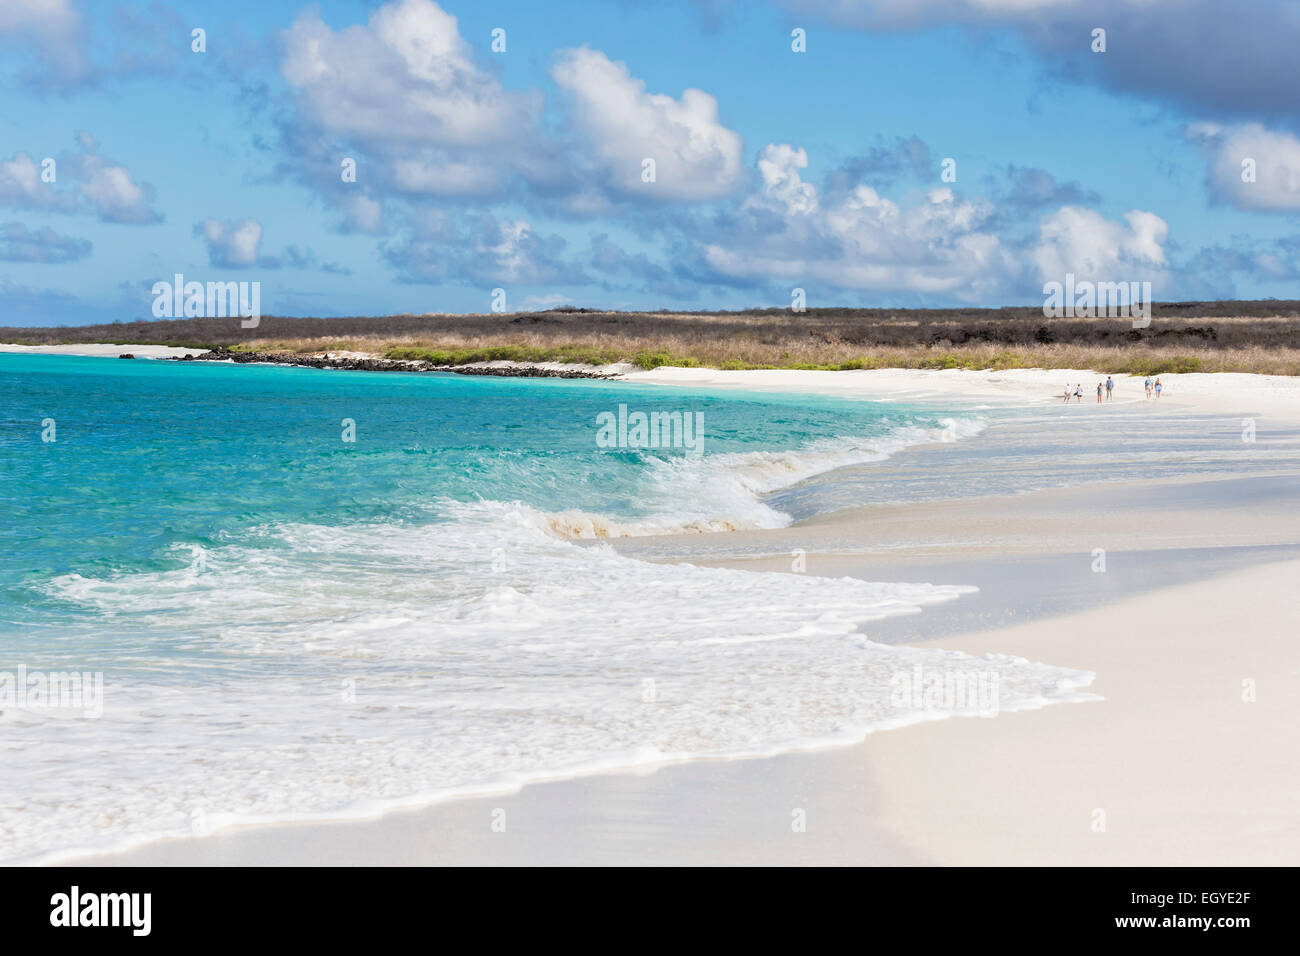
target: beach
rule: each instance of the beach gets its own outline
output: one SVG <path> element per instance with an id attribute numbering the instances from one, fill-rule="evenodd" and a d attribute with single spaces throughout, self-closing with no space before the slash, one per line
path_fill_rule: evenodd
<path id="1" fill-rule="evenodd" d="M 153 345 L 140 345 L 101 343 L 92 343 L 57 345 L 32 345 L 0 343 L 0 353 L 62 355 L 92 357 L 118 357 L 127 353 L 138 359 L 159 359 L 182 358 L 188 355 L 196 356 L 205 352 L 205 348 Z"/>
<path id="2" fill-rule="evenodd" d="M 13 926 L 180 938 L 216 921 L 234 938 L 336 932 L 310 912 L 326 891 L 398 923 L 416 924 L 426 890 L 395 867 L 884 867 L 870 898 L 887 920 L 967 937 L 988 925 L 1039 938 L 1263 930 L 1280 923 L 1267 869 L 1300 863 L 1300 89 L 1289 67 L 1300 41 L 1300 0 L 1222 4 L 1163 0 L 814 0 L 476 4 L 439 0 L 298 3 L 0 0 L 0 131 L 0 701 L 0 869 L 14 873 Z M 977 889 L 953 867 L 1020 869 Z M 356 887 L 324 868 L 366 867 Z M 259 870 L 231 890 L 226 866 Z"/>
<path id="3" fill-rule="evenodd" d="M 786 527 L 711 534 L 642 535 L 612 540 L 617 553 L 642 561 L 744 570 L 752 573 L 973 586 L 976 592 L 862 625 L 867 639 L 890 646 L 958 650 L 998 668 L 1008 655 L 1094 676 L 1071 701 L 975 716 L 935 713 L 932 719 L 759 756 L 645 762 L 631 773 L 612 766 L 376 813 L 371 818 L 229 827 L 202 837 L 158 840 L 128 851 L 80 858 L 93 864 L 706 864 L 1280 864 L 1300 855 L 1300 830 L 1294 820 L 1300 777 L 1284 756 L 1296 750 L 1300 702 L 1288 688 L 1300 671 L 1294 640 L 1300 611 L 1293 585 L 1300 568 L 1300 493 L 1295 460 L 1300 443 L 1300 390 L 1294 380 L 1244 375 L 1168 375 L 1160 404 L 1141 398 L 1141 382 L 1120 378 L 1112 407 L 1060 406 L 1064 381 L 1097 381 L 1086 372 L 726 372 L 662 369 L 628 376 L 640 384 L 846 394 L 878 401 L 934 399 L 1025 411 L 958 441 L 930 443 L 808 480 L 846 508 L 800 517 L 801 484 L 769 496 L 798 518 Z"/>
<path id="4" fill-rule="evenodd" d="M 1288 682 L 1297 675 L 1291 636 L 1299 607 L 1286 592 L 1300 566 L 1293 560 L 1164 590 L 1092 611 L 1028 625 L 944 639 L 941 645 L 978 653 L 1021 653 L 1096 669 L 1099 701 L 982 718 L 951 719 L 873 734 L 855 746 L 755 760 L 695 762 L 637 774 L 614 774 L 532 785 L 514 794 L 457 801 L 362 822 L 247 828 L 189 841 L 160 842 L 130 853 L 78 861 L 106 865 L 264 865 L 281 862 L 330 865 L 618 864 L 913 865 L 1287 865 L 1294 862 L 1300 837 L 1293 817 L 1300 781 L 1286 754 L 1295 748 L 1298 712 Z M 1223 645 L 1243 612 L 1257 622 L 1258 639 Z M 1255 702 L 1242 701 L 1242 681 L 1263 674 Z M 806 831 L 792 830 L 792 813 L 806 811 Z M 494 832 L 492 823 L 503 810 L 507 829 Z M 1138 647 L 1133 633 L 1155 635 Z"/>

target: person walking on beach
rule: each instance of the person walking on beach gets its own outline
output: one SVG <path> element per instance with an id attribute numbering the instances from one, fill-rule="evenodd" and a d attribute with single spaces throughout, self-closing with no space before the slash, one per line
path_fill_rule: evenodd
<path id="1" fill-rule="evenodd" d="M 1109 374 L 1105 384 L 1107 402 L 1111 400 L 1114 387 L 1113 379 Z"/>
<path id="2" fill-rule="evenodd" d="M 1076 399 L 1076 403 L 1081 403 L 1082 397 L 1082 392 L 1081 383 L 1076 383 L 1074 394 Z"/>
<path id="3" fill-rule="evenodd" d="M 1067 383 L 1064 390 L 1064 401 L 1067 405 L 1072 395 L 1070 385 L 1069 387 Z"/>
<path id="4" fill-rule="evenodd" d="M 1162 390 L 1162 385 L 1159 379 L 1157 378 L 1154 385 L 1154 389 L 1155 397 L 1157 400 L 1160 398 Z"/>
<path id="5" fill-rule="evenodd" d="M 1103 393 L 1103 383 L 1098 382 L 1096 390 L 1097 403 L 1102 403 L 1103 399 L 1102 397 Z"/>
<path id="6" fill-rule="evenodd" d="M 1145 380 L 1144 384 L 1146 397 L 1148 399 L 1152 398 L 1153 380 L 1148 376 Z"/>

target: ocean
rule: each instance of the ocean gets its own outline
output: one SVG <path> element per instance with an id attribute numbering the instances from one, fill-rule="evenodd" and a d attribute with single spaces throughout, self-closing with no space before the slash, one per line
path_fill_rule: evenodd
<path id="1" fill-rule="evenodd" d="M 960 444 L 984 425 L 977 414 L 917 404 L 572 380 L 349 372 L 266 366 L 0 354 L 0 741 L 0 862 L 48 860 L 170 836 L 211 833 L 234 823 L 358 817 L 453 796 L 513 788 L 530 780 L 700 757 L 739 757 L 856 740 L 867 731 L 990 707 L 1003 711 L 1076 697 L 1090 675 L 1011 658 L 995 660 L 869 641 L 862 625 L 968 594 L 963 584 L 887 583 L 652 563 L 617 554 L 602 538 L 770 528 L 843 504 L 845 484 L 831 482 L 820 508 L 812 479 L 835 472 L 862 483 L 862 469 L 918 444 Z M 953 682 L 983 695 L 963 711 L 951 702 Z M 921 697 L 932 676 L 949 688 L 948 699 Z"/>

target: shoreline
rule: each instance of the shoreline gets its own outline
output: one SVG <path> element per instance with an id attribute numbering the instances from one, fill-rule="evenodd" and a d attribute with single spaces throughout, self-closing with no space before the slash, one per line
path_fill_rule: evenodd
<path id="1" fill-rule="evenodd" d="M 693 757 L 637 767 L 613 767 L 495 788 L 489 795 L 455 795 L 362 819 L 239 825 L 201 837 L 154 840 L 129 850 L 57 860 L 80 865 L 463 864 L 620 863 L 633 856 L 647 863 L 913 864 L 1020 862 L 1023 850 L 1003 817 L 1029 761 L 1045 762 L 1062 733 L 1076 736 L 1051 771 L 1038 772 L 1036 787 L 1067 794 L 1079 781 L 1066 763 L 1077 752 L 1091 754 L 1093 778 L 1107 783 L 1106 800 L 1126 814 L 1150 811 L 1122 800 L 1124 775 L 1134 760 L 1161 767 L 1151 754 L 1133 754 L 1130 738 L 1171 753 L 1193 751 L 1198 742 L 1173 730 L 1181 721 L 1197 721 L 1202 699 L 1188 699 L 1178 688 L 1212 686 L 1226 659 L 1273 685 L 1269 706 L 1245 714 L 1267 718 L 1267 726 L 1253 725 L 1252 753 L 1260 754 L 1300 727 L 1300 705 L 1277 688 L 1288 632 L 1260 616 L 1258 596 L 1300 571 L 1300 528 L 1293 516 L 1296 494 L 1266 506 L 1252 534 L 1272 523 L 1291 529 L 1289 545 L 1246 549 L 1215 545 L 1215 528 L 1208 522 L 1141 575 L 1117 548 L 1108 575 L 1092 574 L 1087 551 L 1059 559 L 1051 529 L 1041 531 L 1037 547 L 1013 555 L 994 548 L 898 561 L 885 553 L 830 554 L 810 542 L 808 573 L 879 580 L 979 581 L 980 593 L 865 626 L 869 640 L 962 651 L 980 657 L 1007 654 L 1096 674 L 1079 707 L 1043 706 L 986 719 L 957 715 L 871 731 L 855 739 L 764 756 Z M 1128 834 L 1104 844 L 1106 856 L 1083 839 L 1070 843 L 1074 859 L 1036 862 L 1162 862 L 1143 842 Z M 982 752 L 1002 763 L 976 799 L 936 830 L 949 798 Z M 1224 638 L 1230 615 L 1250 614 L 1269 639 L 1248 647 Z M 789 573 L 788 560 L 735 558 L 699 562 L 768 573 Z M 1171 494 L 1210 494 L 1234 502 L 1238 491 L 1217 480 L 1175 486 Z M 1062 822 L 1027 804 L 1021 811 L 1036 820 L 1042 849 L 1060 844 L 1052 829 Z M 792 805 L 816 818 L 801 841 L 786 839 Z M 979 521 L 988 501 L 968 498 L 954 507 Z M 1156 738 L 1144 728 L 1153 713 L 1172 723 Z M 1139 634 L 1161 634 L 1159 645 L 1144 647 L 1131 639 L 1134 620 Z M 1172 799 L 1158 779 L 1143 791 L 1151 801 Z M 511 821 L 508 837 L 490 829 L 498 809 Z M 1095 717 L 1110 713 L 1117 680 L 1124 719 Z M 1269 831 L 1267 845 L 1283 853 L 1286 835 Z M 1025 495 L 1055 509 L 1056 491 Z M 1215 718 L 1234 728 L 1242 715 L 1231 709 Z M 1093 486 L 1071 494 L 1098 497 L 1112 490 Z M 826 528 L 808 522 L 795 532 L 825 535 Z M 1236 813 L 1205 828 L 1234 829 Z M 1002 828 L 999 841 L 984 840 L 985 827 Z M 1039 604 L 1027 607 L 1019 596 L 1035 590 Z M 936 503 L 901 504 L 919 514 Z M 1273 787 L 1300 786 L 1285 774 Z M 690 542 L 677 537 L 686 561 Z M 1300 616 L 1278 604 L 1276 614 Z M 929 815 L 906 808 L 930 805 Z M 1097 590 L 1099 581 L 1122 586 Z M 1243 513 L 1257 505 L 1239 500 Z"/>
<path id="2" fill-rule="evenodd" d="M 826 369 L 1094 367 L 1137 374 L 1204 371 L 1258 372 L 1300 376 L 1300 300 L 1267 300 L 1153 302 L 1148 321 L 1135 325 L 1127 310 L 1101 309 L 1086 315 L 1054 317 L 1041 306 L 930 308 L 870 308 L 836 307 L 629 311 L 564 307 L 534 311 L 448 314 L 439 312 L 369 316 L 263 316 L 249 329 L 236 316 L 138 320 L 52 328 L 0 327 L 0 338 L 22 343 L 127 341 L 262 350 L 308 355 L 345 350 L 393 359 L 430 360 L 439 365 L 478 363 L 491 359 L 536 362 L 636 363 L 641 366 Z"/>
<path id="3" fill-rule="evenodd" d="M 1102 483 L 1005 495 L 885 503 L 826 514 L 770 531 L 619 539 L 619 550 L 637 557 L 787 573 L 790 546 L 807 551 L 810 573 L 884 581 L 885 568 L 909 581 L 928 562 L 952 583 L 966 584 L 964 568 L 982 567 L 997 580 L 1014 616 L 1026 578 L 1011 560 L 1076 554 L 1078 574 L 1026 623 L 1004 620 L 972 629 L 960 613 L 942 620 L 943 605 L 915 617 L 938 628 L 892 634 L 897 642 L 983 654 L 1007 654 L 1097 673 L 1096 692 L 1107 698 L 1080 708 L 1047 707 L 991 720 L 933 720 L 774 756 L 693 757 L 631 769 L 594 768 L 587 774 L 491 788 L 492 796 L 455 795 L 346 822 L 281 822 L 241 825 L 199 838 L 152 839 L 131 850 L 52 860 L 52 864 L 472 863 L 621 862 L 897 863 L 1016 862 L 1059 845 L 1070 821 L 1023 802 L 1011 823 L 1018 769 L 1051 762 L 1053 741 L 1070 734 L 1073 748 L 1035 778 L 1035 788 L 1063 801 L 1080 782 L 1066 758 L 1099 749 L 1123 756 L 1119 762 L 1090 758 L 1108 804 L 1143 817 L 1147 833 L 1162 832 L 1160 846 L 1227 854 L 1221 859 L 1255 861 L 1296 846 L 1273 822 L 1264 842 L 1249 842 L 1253 860 L 1149 819 L 1150 805 L 1123 802 L 1123 775 L 1134 762 L 1177 778 L 1177 769 L 1134 747 L 1162 727 L 1157 745 L 1195 761 L 1195 742 L 1176 728 L 1199 718 L 1178 687 L 1213 685 L 1225 634 L 1236 634 L 1229 615 L 1258 621 L 1260 596 L 1300 568 L 1290 554 L 1225 571 L 1225 535 L 1238 547 L 1300 546 L 1294 497 L 1286 486 L 1252 498 L 1219 474 L 1133 488 L 1136 503 L 1118 508 L 1119 485 Z M 829 394 L 875 400 L 1042 407 L 1062 404 L 1048 389 L 1061 370 L 986 373 L 962 371 L 724 372 L 700 369 L 659 369 L 619 375 L 621 380 L 654 385 Z M 1169 396 L 1144 408 L 1154 415 L 1265 416 L 1266 426 L 1300 422 L 1300 379 L 1220 373 L 1168 377 Z M 1172 532 L 1164 547 L 1177 582 L 1132 579 L 1131 593 L 1088 592 L 1087 547 L 1102 534 L 1117 558 L 1154 535 L 1154 528 Z M 1267 763 L 1266 748 L 1300 724 L 1295 702 L 1258 708 L 1269 723 L 1247 730 L 1230 707 L 1216 718 L 1237 732 L 1253 734 L 1252 760 Z M 1273 678 L 1286 659 L 1285 617 L 1265 621 L 1266 637 L 1229 662 Z M 1243 812 L 1274 821 L 1277 815 L 1246 792 L 1231 790 L 1232 807 L 1251 808 L 1200 824 L 1205 830 L 1233 832 Z M 1108 842 L 1102 861 L 1166 862 L 1129 832 Z M 803 843 L 785 840 L 794 801 L 831 825 Z M 954 809 L 952 794 L 982 770 L 970 756 L 987 752 L 1002 770 L 980 779 L 980 795 Z M 513 841 L 491 831 L 487 817 L 501 807 L 538 825 Z M 1125 630 L 1132 619 L 1164 638 L 1157 651 L 1133 645 Z M 1122 713 L 1120 720 L 1043 716 L 1095 707 Z M 1263 777 L 1266 792 L 1292 794 L 1296 780 L 1281 772 Z M 1163 778 L 1149 780 L 1143 792 L 1156 802 L 1176 800 Z M 891 523 L 911 541 L 912 554 L 886 547 Z M 1090 862 L 1096 846 L 1070 839 L 1072 861 Z M 1114 410 L 1087 403 L 1058 412 L 1098 417 Z M 1108 707 L 1107 676 L 1120 673 L 1120 706 Z M 708 554 L 709 546 L 747 543 L 749 555 Z M 959 443 L 916 453 L 940 460 Z M 1038 827 L 1027 848 L 1013 830 Z M 1287 603 L 1264 608 L 1300 619 Z M 668 543 L 673 554 L 636 554 Z M 1208 552 L 1195 562 L 1184 559 L 1195 546 Z M 989 527 L 1001 527 L 1005 537 L 988 539 Z M 719 816 L 736 821 L 717 833 Z M 1117 376 L 1125 391 L 1141 386 Z M 1181 683 L 1161 679 L 1173 669 Z"/>
<path id="4" fill-rule="evenodd" d="M 608 365 L 553 362 L 492 361 L 440 366 L 426 360 L 384 359 L 373 353 L 340 352 L 286 356 L 282 353 L 214 351 L 205 348 L 95 343 L 91 344 L 39 346 L 0 344 L 0 354 L 53 354 L 92 357 L 115 357 L 129 351 L 135 358 L 189 362 L 228 362 L 344 370 L 400 372 L 442 372 L 467 375 L 607 380 L 676 387 L 745 390 L 896 401 L 937 400 L 1093 407 L 1095 382 L 1109 375 L 1115 380 L 1117 394 L 1125 384 L 1141 391 L 1143 376 L 1067 367 L 994 369 L 945 368 L 893 368 L 824 370 L 779 368 L 730 370 L 702 367 L 661 366 L 648 370 L 627 362 Z M 1198 410 L 1223 409 L 1209 403 L 1231 399 L 1260 406 L 1257 411 L 1283 415 L 1300 422 L 1300 377 L 1254 372 L 1171 372 L 1148 376 L 1166 383 L 1166 395 L 1158 401 L 1131 396 L 1120 401 L 1140 400 L 1157 407 L 1194 405 Z M 1083 403 L 1061 402 L 1063 387 L 1072 383 L 1084 385 Z"/>
<path id="5" fill-rule="evenodd" d="M 0 342 L 0 354 L 40 354 L 103 358 L 118 358 L 123 354 L 130 353 L 135 359 L 154 360 L 179 359 L 185 356 L 195 356 L 205 352 L 206 348 L 179 347 L 155 345 L 135 345 L 115 343 L 97 343 L 35 346 Z"/>
<path id="6" fill-rule="evenodd" d="M 614 379 L 631 367 L 624 364 L 604 367 L 573 363 L 524 363 L 503 361 L 448 365 L 438 365 L 426 360 L 385 359 L 373 354 L 342 352 L 290 356 L 265 352 L 238 352 L 222 349 L 201 354 L 172 357 L 176 361 L 231 362 L 238 364 L 258 364 L 352 371 L 391 372 L 447 372 L 455 374 L 512 377 L 577 379 Z"/>
<path id="7" fill-rule="evenodd" d="M 1000 713 L 990 718 L 957 715 L 869 732 L 858 739 L 764 756 L 703 757 L 537 780 L 487 793 L 457 795 L 364 818 L 237 825 L 204 836 L 156 839 L 129 849 L 53 859 L 46 865 L 593 865 L 614 864 L 905 865 L 1282 863 L 1300 850 L 1300 834 L 1287 831 L 1289 799 L 1300 798 L 1300 777 L 1283 761 L 1260 759 L 1270 786 L 1261 789 L 1256 772 L 1242 780 L 1242 749 L 1204 753 L 1195 739 L 1132 733 L 1132 724 L 1109 715 L 1117 707 L 1140 724 L 1142 714 L 1161 713 L 1161 727 L 1229 720 L 1221 735 L 1237 740 L 1245 719 L 1255 736 L 1245 749 L 1256 756 L 1289 734 L 1294 737 L 1300 704 L 1274 687 L 1269 704 L 1251 712 L 1222 687 L 1211 715 L 1197 694 L 1153 695 L 1152 680 L 1171 671 L 1199 693 L 1225 659 L 1257 670 L 1263 659 L 1220 644 L 1215 655 L 1213 627 L 1194 627 L 1203 600 L 1235 596 L 1219 613 L 1240 608 L 1243 589 L 1268 588 L 1300 572 L 1300 560 L 1292 559 L 1178 584 L 1055 618 L 1049 635 L 1034 623 L 916 643 L 977 654 L 1023 653 L 1082 669 L 1097 661 L 1092 699 Z M 1237 800 L 1227 822 L 1250 816 L 1252 840 L 1208 819 L 1190 833 L 1160 817 L 1171 800 L 1186 814 L 1198 809 L 1170 789 L 1181 782 L 1167 762 L 1169 755 L 1199 758 L 1192 771 L 1227 753 L 1239 781 L 1228 788 Z M 1138 653 L 1114 623 L 1175 615 L 1165 649 L 1178 657 Z M 1134 759 L 1154 760 L 1158 776 L 1137 796 L 1124 790 Z M 1103 837 L 1089 828 L 1098 801 L 1111 807 L 1114 824 Z M 1225 773 L 1197 779 L 1197 794 L 1223 788 Z M 791 831 L 791 814 L 798 809 L 810 820 L 805 832 Z M 1024 795 L 1025 769 L 1032 759 L 1034 788 Z M 1034 795 L 1047 789 L 1055 802 L 1044 804 Z M 1085 769 L 1070 767 L 1071 758 L 1086 757 Z M 1145 829 L 1134 831 L 1132 816 L 1141 815 Z M 1177 846 L 1179 860 L 1158 855 Z M 510 821 L 504 832 L 492 828 L 497 819 Z M 1058 747 L 1063 734 L 1072 734 L 1071 746 Z M 1081 634 L 1087 646 L 1060 636 Z M 1287 638 L 1276 634 L 1270 652 Z M 1093 789 L 1080 789 L 1084 772 Z"/>
<path id="8" fill-rule="evenodd" d="M 604 380 L 644 385 L 818 395 L 879 401 L 944 402 L 977 409 L 982 403 L 989 408 L 1064 405 L 1080 409 L 1095 407 L 1090 385 L 1085 385 L 1083 403 L 1060 401 L 1064 382 L 1087 383 L 1106 377 L 1106 373 L 1074 368 L 989 370 L 893 368 L 825 371 L 790 369 L 729 370 L 662 366 L 647 370 L 625 363 L 603 366 L 548 362 L 538 363 L 500 361 L 436 367 L 430 363 L 381 359 L 365 353 L 332 353 L 338 357 L 304 356 L 288 359 L 254 353 L 222 353 L 220 358 L 204 358 L 215 353 L 195 348 L 108 345 L 28 346 L 0 344 L 0 354 L 7 353 L 115 357 L 128 347 L 136 358 L 185 362 L 214 361 L 345 370 L 404 372 L 439 372 L 481 376 Z M 1114 373 L 1116 398 L 1102 405 L 1140 402 L 1153 409 L 1187 409 L 1206 413 L 1267 415 L 1300 423 L 1300 377 L 1256 373 L 1214 372 L 1210 373 L 1171 373 L 1154 377 L 1164 382 L 1167 390 L 1160 400 L 1142 398 L 1142 378 Z"/>

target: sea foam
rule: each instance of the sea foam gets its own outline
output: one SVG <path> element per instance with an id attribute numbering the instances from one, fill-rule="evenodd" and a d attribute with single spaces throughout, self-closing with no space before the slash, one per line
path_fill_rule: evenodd
<path id="1" fill-rule="evenodd" d="M 270 525 L 186 555 L 191 563 L 172 570 L 95 578 L 67 574 L 46 586 L 50 597 L 83 605 L 134 652 L 107 676 L 103 718 L 62 724 L 57 735 L 38 713 L 9 713 L 0 718 L 7 742 L 6 785 L 25 797 L 23 810 L 0 807 L 0 842 L 12 860 L 214 830 L 238 822 L 362 816 L 459 794 L 514 787 L 529 780 L 609 768 L 703 757 L 736 757 L 842 742 L 876 729 L 950 715 L 941 708 L 899 707 L 890 682 L 918 666 L 948 675 L 998 675 L 1000 710 L 1078 698 L 1091 675 L 1011 658 L 987 659 L 946 651 L 872 643 L 869 622 L 956 598 L 972 588 L 948 585 L 883 583 L 648 563 L 555 537 L 545 514 L 514 503 L 482 503 L 428 524 Z M 149 634 L 176 635 L 164 644 L 147 645 Z"/>

